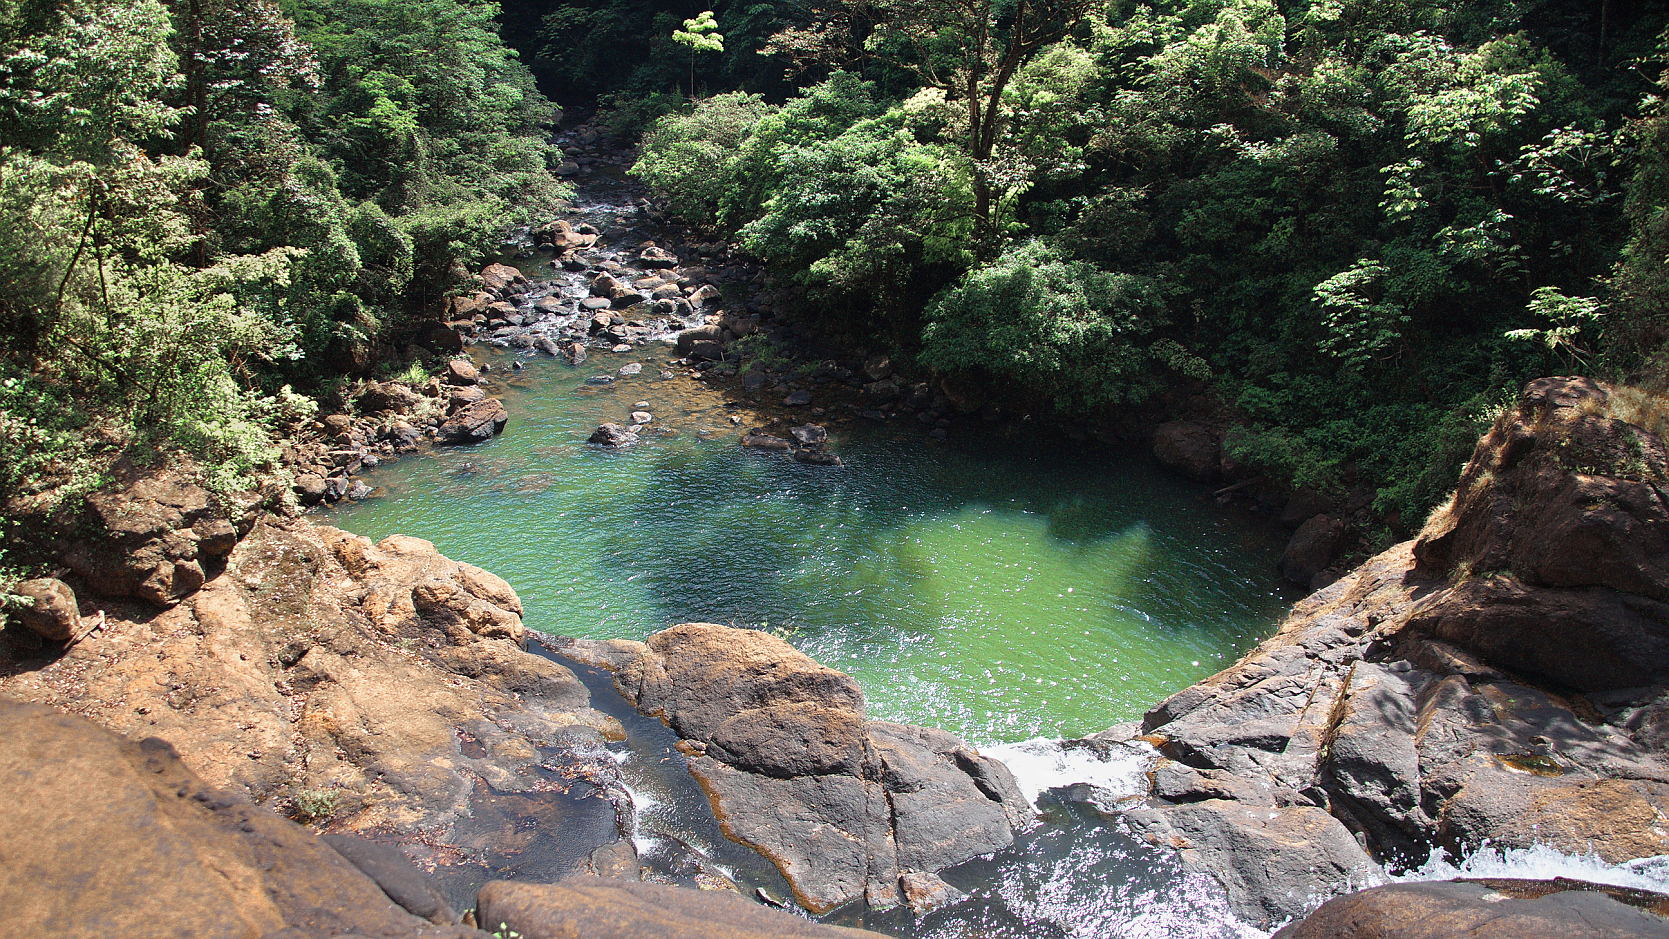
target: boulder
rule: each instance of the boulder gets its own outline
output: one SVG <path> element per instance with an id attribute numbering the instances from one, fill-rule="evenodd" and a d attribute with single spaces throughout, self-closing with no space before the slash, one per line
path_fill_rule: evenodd
<path id="1" fill-rule="evenodd" d="M 669 269 L 678 266 L 680 260 L 668 250 L 656 246 L 647 246 L 639 253 L 639 263 L 644 267 L 650 269 Z"/>
<path id="2" fill-rule="evenodd" d="M 610 422 L 600 425 L 588 439 L 588 443 L 608 448 L 616 448 L 629 446 L 638 442 L 640 438 L 632 429 L 617 423 Z"/>
<path id="3" fill-rule="evenodd" d="M 876 354 L 865 359 L 862 368 L 863 373 L 869 381 L 882 381 L 891 377 L 894 371 L 893 364 L 889 356 L 882 354 Z"/>
<path id="4" fill-rule="evenodd" d="M 691 890 L 655 884 L 595 878 L 575 878 L 556 884 L 534 884 L 493 881 L 481 888 L 477 898 L 477 922 L 487 929 L 528 939 L 639 939 L 652 936 L 711 939 L 876 939 L 877 933 L 817 924 L 783 911 L 771 910 L 731 892 Z"/>
<path id="5" fill-rule="evenodd" d="M 691 305 L 697 308 L 707 307 L 715 304 L 723 297 L 718 287 L 711 284 L 707 284 L 691 292 L 688 298 Z"/>
<path id="6" fill-rule="evenodd" d="M 405 413 L 416 407 L 422 400 L 421 396 L 408 386 L 399 382 L 370 383 L 359 395 L 356 402 L 362 413 L 386 412 Z"/>
<path id="7" fill-rule="evenodd" d="M 699 341 L 692 343 L 687 353 L 688 357 L 692 359 L 714 361 L 722 360 L 725 355 L 725 347 L 723 343 L 718 341 Z"/>
<path id="8" fill-rule="evenodd" d="M 1333 563 L 1343 542 L 1346 526 L 1342 520 L 1324 514 L 1311 517 L 1297 528 L 1284 550 L 1279 563 L 1279 569 L 1283 577 L 1292 583 L 1307 587 L 1317 586 L 1312 582 Z"/>
<path id="9" fill-rule="evenodd" d="M 745 432 L 741 438 L 741 445 L 748 448 L 778 451 L 789 451 L 793 446 L 791 442 L 781 437 L 768 433 L 759 427 Z"/>
<path id="10" fill-rule="evenodd" d="M 687 355 L 692 353 L 697 342 L 722 342 L 723 334 L 722 328 L 714 323 L 695 327 L 681 331 L 677 336 L 676 342 L 679 353 Z"/>
<path id="11" fill-rule="evenodd" d="M 484 289 L 500 299 L 528 286 L 528 280 L 525 274 L 513 266 L 497 263 L 486 265 L 478 277 Z"/>
<path id="12" fill-rule="evenodd" d="M 280 934 L 451 937 L 480 935 L 464 927 L 431 925 L 397 906 L 373 881 L 312 833 L 231 793 L 212 788 L 186 767 L 170 744 L 155 738 L 134 742 L 47 707 L 0 699 L 0 721 L 8 744 L 0 753 L 0 772 L 10 809 L 0 827 L 0 894 L 11 918 L 65 936 L 263 936 Z M 66 798 L 67 793 L 97 794 L 88 798 Z"/>
<path id="13" fill-rule="evenodd" d="M 1499 936 L 1517 939 L 1597 939 L 1613 937 L 1669 936 L 1669 897 L 1571 880 L 1539 881 L 1496 878 L 1491 879 L 1392 884 L 1334 898 L 1302 920 L 1281 928 L 1274 939 L 1332 939 L 1351 936 L 1361 939 L 1447 939 L 1458 936 Z"/>
<path id="14" fill-rule="evenodd" d="M 867 720 L 862 693 L 850 677 L 816 663 L 781 640 L 760 632 L 708 624 L 684 624 L 653 635 L 646 644 L 622 643 L 599 649 L 595 659 L 613 665 L 621 692 L 642 713 L 661 717 L 690 747 L 689 769 L 710 795 L 722 827 L 733 840 L 755 847 L 783 873 L 803 907 L 823 913 L 857 899 L 879 909 L 902 903 L 901 877 L 910 873 L 932 873 L 1008 846 L 1031 812 L 1007 768 L 944 732 Z"/>
<path id="15" fill-rule="evenodd" d="M 45 639 L 57 642 L 67 641 L 75 636 L 80 626 L 79 610 L 74 592 L 67 584 L 54 578 L 42 578 L 22 581 L 8 591 L 23 600 L 22 604 L 12 609 L 8 615 L 19 624 Z"/>
<path id="16" fill-rule="evenodd" d="M 1216 430 L 1205 424 L 1189 421 L 1173 421 L 1162 424 L 1154 430 L 1153 453 L 1161 463 L 1197 481 L 1212 482 L 1219 477 L 1221 461 L 1221 437 Z"/>
<path id="17" fill-rule="evenodd" d="M 783 406 L 796 407 L 809 406 L 812 402 L 812 396 L 811 391 L 803 390 L 791 391 L 782 401 Z"/>
<path id="18" fill-rule="evenodd" d="M 446 410 L 448 414 L 456 413 L 464 408 L 482 401 L 487 400 L 488 396 L 484 388 L 476 385 L 451 386 L 446 390 L 447 404 Z"/>
<path id="19" fill-rule="evenodd" d="M 446 445 L 469 445 L 483 442 L 502 431 L 508 420 L 508 414 L 502 403 L 497 398 L 488 398 L 468 405 L 455 412 L 444 421 L 437 430 L 437 441 Z"/>
<path id="20" fill-rule="evenodd" d="M 477 385 L 480 380 L 480 372 L 473 363 L 466 359 L 453 359 L 448 364 L 443 380 L 448 384 L 460 386 Z"/>
<path id="21" fill-rule="evenodd" d="M 1178 806 L 1159 806 L 1130 810 L 1122 816 L 1137 835 L 1155 846 L 1172 846 L 1184 868 L 1211 876 L 1225 887 L 1232 910 L 1253 923 L 1278 923 L 1308 912 L 1316 896 L 1325 896 L 1347 884 L 1365 882 L 1379 876 L 1379 869 L 1342 823 L 1322 809 L 1312 806 L 1263 807 L 1216 799 Z"/>
<path id="22" fill-rule="evenodd" d="M 64 563 L 77 573 L 91 592 L 105 596 L 138 598 L 157 606 L 168 607 L 194 592 L 223 568 L 225 558 L 237 541 L 238 529 L 230 520 L 221 517 L 209 493 L 181 472 L 158 470 L 140 475 L 122 486 L 87 497 L 83 531 L 87 539 L 70 544 L 63 556 Z"/>
<path id="23" fill-rule="evenodd" d="M 802 447 L 812 447 L 825 445 L 829 438 L 826 428 L 815 424 L 805 424 L 790 428 L 790 434 L 796 443 Z"/>

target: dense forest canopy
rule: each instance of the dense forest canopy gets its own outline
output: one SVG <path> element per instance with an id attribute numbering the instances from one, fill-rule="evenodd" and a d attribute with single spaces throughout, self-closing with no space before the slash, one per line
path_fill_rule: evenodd
<path id="1" fill-rule="evenodd" d="M 1539 373 L 1581 371 L 1660 385 L 1669 319 L 1669 114 L 1665 110 L 1665 11 L 1642 0 L 795 0 L 779 3 L 603 0 L 0 0 L 0 445 L 0 490 L 53 502 L 99 486 L 114 458 L 184 449 L 227 491 L 273 471 L 280 441 L 344 380 L 402 364 L 401 351 L 508 228 L 548 213 L 566 195 L 549 135 L 559 100 L 643 140 L 636 172 L 690 225 L 729 237 L 803 298 L 790 312 L 804 326 L 942 374 L 964 374 L 1071 411 L 1141 405 L 1181 389 L 1220 401 L 1234 458 L 1270 476 L 1327 493 L 1365 492 L 1390 533 L 1408 530 L 1447 491 L 1480 423 L 1517 383 Z"/>
<path id="2" fill-rule="evenodd" d="M 1128 403 L 1195 383 L 1212 390 L 1234 422 L 1231 453 L 1277 477 L 1325 492 L 1366 491 L 1392 533 L 1409 529 L 1447 492 L 1478 430 L 1505 394 L 1538 373 L 1582 371 L 1656 381 L 1665 320 L 1663 66 L 1665 13 L 1653 4 L 1564 0 L 1154 0 L 868 0 L 716 6 L 716 22 L 729 38 L 723 60 L 706 63 L 704 96 L 683 102 L 664 35 L 682 7 L 622 2 L 533 4 L 543 15 L 524 39 L 553 80 L 600 97 L 623 126 L 650 118 L 637 171 L 684 217 L 727 234 L 808 294 L 803 315 L 834 331 L 881 338 L 939 372 L 966 372 L 1048 396 L 1064 409 Z"/>
<path id="3" fill-rule="evenodd" d="M 314 408 L 309 396 L 392 359 L 387 350 L 451 286 L 454 266 L 497 246 L 506 228 L 559 202 L 566 192 L 551 170 L 560 159 L 546 141 L 557 112 L 498 34 L 498 5 L 480 0 L 6 0 L 0 4 L 0 368 L 0 488 L 57 499 L 97 486 L 114 455 L 183 448 L 196 456 L 220 488 L 237 488 L 271 468 L 282 431 Z"/>

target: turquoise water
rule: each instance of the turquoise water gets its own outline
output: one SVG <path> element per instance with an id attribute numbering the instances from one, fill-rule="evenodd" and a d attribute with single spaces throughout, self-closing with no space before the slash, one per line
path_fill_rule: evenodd
<path id="1" fill-rule="evenodd" d="M 1205 492 L 1131 456 L 1025 436 L 928 441 L 918 425 L 834 425 L 842 468 L 811 467 L 738 447 L 739 431 L 758 417 L 688 377 L 661 378 L 672 349 L 659 345 L 625 356 L 600 355 L 578 369 L 538 358 L 501 390 L 512 417 L 506 434 L 482 446 L 401 460 L 367 476 L 380 497 L 333 511 L 332 523 L 376 539 L 397 532 L 431 540 L 446 554 L 501 574 L 520 592 L 530 628 L 564 636 L 640 638 L 676 622 L 706 621 L 770 629 L 818 659 L 859 679 L 874 717 L 941 727 L 981 744 L 1087 734 L 1138 716 L 1161 698 L 1224 667 L 1270 632 L 1290 599 L 1273 574 L 1283 535 L 1216 507 Z M 642 401 L 655 416 L 656 435 L 621 453 L 589 448 L 584 440 L 601 420 L 623 420 Z M 636 360 L 645 363 L 642 374 L 597 387 L 584 381 Z M 477 351 L 506 376 L 508 355 Z"/>

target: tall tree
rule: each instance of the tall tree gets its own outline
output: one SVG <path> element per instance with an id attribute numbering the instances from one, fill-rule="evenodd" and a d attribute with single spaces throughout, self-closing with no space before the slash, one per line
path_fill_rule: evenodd
<path id="1" fill-rule="evenodd" d="M 998 175 L 996 161 L 1005 125 L 1004 96 L 1016 74 L 1041 51 L 1066 37 L 1090 12 L 1102 4 L 1097 0 L 837 0 L 813 10 L 810 19 L 817 28 L 791 28 L 777 33 L 769 48 L 803 67 L 813 64 L 840 66 L 867 59 L 900 69 L 914 77 L 922 87 L 937 90 L 959 106 L 965 118 L 959 139 L 973 165 L 974 212 L 982 241 L 992 234 Z"/>

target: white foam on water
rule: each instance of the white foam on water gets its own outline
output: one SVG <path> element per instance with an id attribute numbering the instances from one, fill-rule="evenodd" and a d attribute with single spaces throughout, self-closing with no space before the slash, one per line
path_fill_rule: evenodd
<path id="1" fill-rule="evenodd" d="M 1421 867 L 1399 874 L 1387 875 L 1388 880 L 1396 882 L 1413 882 L 1447 880 L 1468 877 L 1496 877 L 1546 880 L 1560 877 L 1669 894 L 1669 855 L 1660 855 L 1613 865 L 1593 854 L 1571 854 L 1546 845 L 1538 844 L 1523 848 L 1499 848 L 1486 844 L 1457 863 L 1435 856 Z"/>
<path id="2" fill-rule="evenodd" d="M 1138 742 L 1094 746 L 1074 745 L 1058 740 L 1036 738 L 1020 742 L 983 748 L 982 753 L 1002 761 L 1012 772 L 1024 796 L 1035 806 L 1038 797 L 1047 790 L 1082 783 L 1106 790 L 1116 796 L 1141 794 L 1147 790 L 1147 784 L 1143 777 L 1157 759 L 1157 753 L 1151 746 Z"/>

